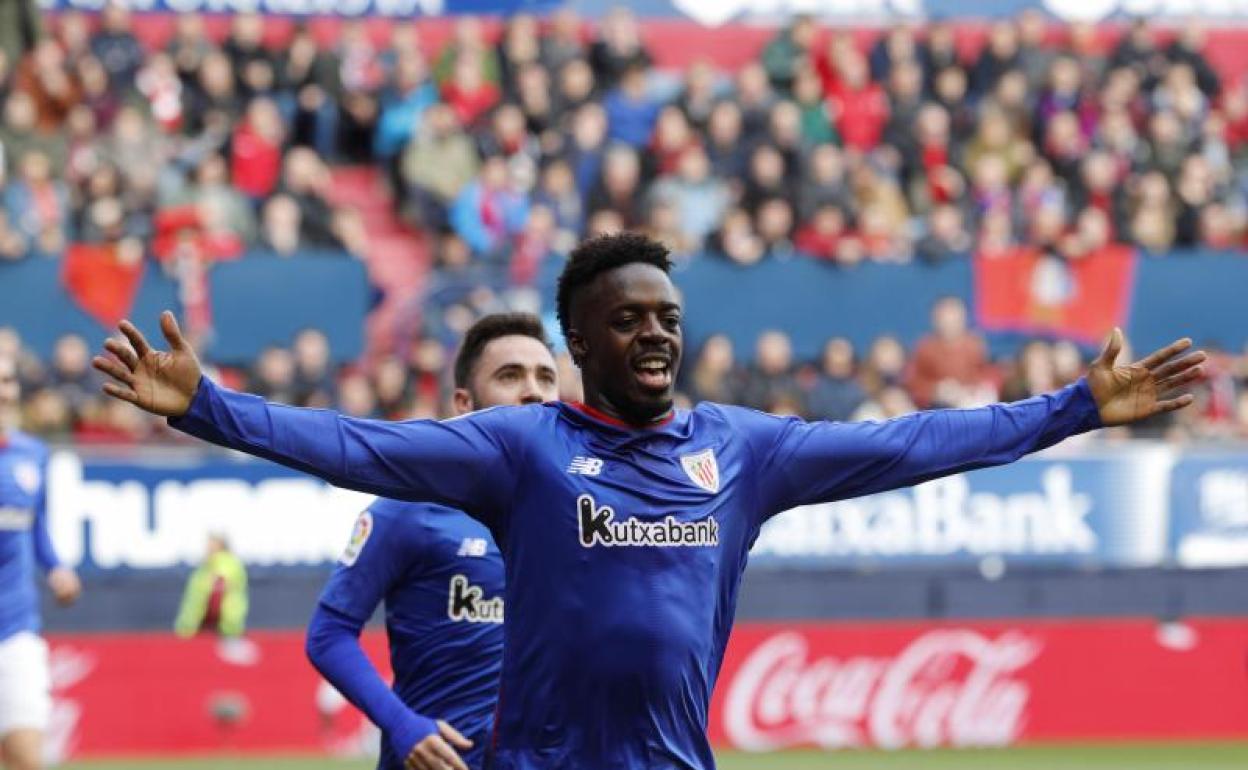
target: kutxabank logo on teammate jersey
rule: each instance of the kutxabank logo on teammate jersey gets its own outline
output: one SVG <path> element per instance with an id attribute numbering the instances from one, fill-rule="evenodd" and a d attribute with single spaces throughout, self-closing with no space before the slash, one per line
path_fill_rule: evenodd
<path id="1" fill-rule="evenodd" d="M 577 498 L 577 512 L 580 544 L 587 549 L 599 545 L 609 547 L 625 546 L 676 547 L 711 547 L 719 545 L 719 526 L 713 516 L 691 522 L 683 522 L 670 515 L 658 521 L 647 521 L 632 517 L 619 521 L 615 520 L 615 511 L 609 506 L 599 506 L 591 495 L 583 494 Z"/>
<path id="2" fill-rule="evenodd" d="M 472 623 L 504 623 L 504 601 L 502 597 L 495 597 L 488 600 L 484 598 L 484 590 L 479 586 L 473 585 L 465 575 L 456 575 L 451 578 L 448 602 L 448 615 L 452 621 L 464 621 Z"/>

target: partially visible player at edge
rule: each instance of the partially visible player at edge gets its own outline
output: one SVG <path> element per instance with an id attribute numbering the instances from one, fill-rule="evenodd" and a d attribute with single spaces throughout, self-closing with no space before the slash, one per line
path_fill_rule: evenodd
<path id="1" fill-rule="evenodd" d="M 1101 426 L 1124 424 L 1189 405 L 1193 397 L 1173 393 L 1201 376 L 1202 352 L 1183 356 L 1191 343 L 1184 338 L 1128 366 L 1114 364 L 1124 343 L 1116 329 L 1084 379 L 1052 394 L 978 409 L 927 411 L 883 422 L 810 422 L 707 402 L 689 410 L 673 409 L 674 382 L 682 350 L 682 308 L 666 248 L 642 235 L 624 234 L 595 238 L 574 249 L 560 278 L 557 310 L 570 350 L 581 369 L 585 401 L 488 410 L 445 422 L 388 423 L 347 418 L 331 412 L 267 404 L 258 397 L 235 393 L 208 381 L 170 313 L 161 317 L 170 352 L 155 351 L 132 324 L 122 323 L 123 340 L 110 339 L 94 364 L 116 380 L 105 385 L 107 393 L 164 416 L 180 431 L 319 475 L 332 483 L 392 497 L 433 501 L 460 508 L 490 527 L 505 558 L 507 617 L 493 768 L 497 770 L 708 770 L 715 766 L 706 733 L 710 697 L 732 624 L 740 578 L 759 529 L 769 517 L 788 508 L 869 494 L 967 470 L 1001 464 Z"/>
<path id="2" fill-rule="evenodd" d="M 438 505 L 379 499 L 361 514 L 343 556 L 323 592 L 308 629 L 307 652 L 312 664 L 344 695 L 382 729 L 384 738 L 378 770 L 440 770 L 445 767 L 481 770 L 495 710 L 502 658 L 504 569 L 501 555 L 486 527 L 459 510 Z M 526 313 L 486 315 L 468 330 L 455 360 L 453 405 L 458 416 L 489 407 L 540 403 L 558 398 L 557 369 L 540 319 Z M 394 684 L 389 689 L 361 650 L 358 639 L 363 626 L 383 599 Z"/>
<path id="3" fill-rule="evenodd" d="M 61 605 L 73 604 L 82 589 L 75 571 L 60 564 L 49 538 L 46 517 L 46 477 L 48 450 L 42 442 L 18 430 L 20 390 L 15 360 L 0 355 L 0 757 L 6 770 L 36 770 L 42 766 L 43 736 L 51 715 L 51 690 L 47 645 L 40 636 L 39 600 L 34 579 L 36 568 L 45 573 L 50 590 Z"/>

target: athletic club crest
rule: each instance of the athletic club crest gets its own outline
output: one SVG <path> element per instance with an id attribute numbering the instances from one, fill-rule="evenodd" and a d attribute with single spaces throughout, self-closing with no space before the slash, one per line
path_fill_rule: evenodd
<path id="1" fill-rule="evenodd" d="M 680 458 L 681 464 L 688 477 L 698 486 L 711 493 L 718 493 L 720 486 L 719 472 L 713 449 L 707 449 L 690 455 L 685 455 Z"/>

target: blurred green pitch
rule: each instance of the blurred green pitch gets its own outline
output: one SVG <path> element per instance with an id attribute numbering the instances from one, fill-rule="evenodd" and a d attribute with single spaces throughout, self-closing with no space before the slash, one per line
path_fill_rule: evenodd
<path id="1" fill-rule="evenodd" d="M 1081 745 L 1031 747 L 996 750 L 953 750 L 882 752 L 793 752 L 774 754 L 722 753 L 718 758 L 720 770 L 1241 770 L 1248 769 L 1248 743 L 1219 743 L 1167 744 Z M 310 758 L 281 758 L 239 759 L 223 757 L 212 759 L 178 760 L 121 760 L 74 763 L 61 766 L 65 770 L 372 770 L 375 764 L 365 761 L 350 761 Z"/>

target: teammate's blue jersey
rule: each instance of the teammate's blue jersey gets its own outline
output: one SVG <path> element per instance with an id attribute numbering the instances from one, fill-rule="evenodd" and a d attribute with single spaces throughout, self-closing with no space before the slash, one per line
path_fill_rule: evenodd
<path id="1" fill-rule="evenodd" d="M 706 403 L 651 429 L 630 429 L 565 403 L 489 409 L 447 421 L 380 422 L 348 418 L 329 412 L 265 404 L 260 398 L 222 389 L 204 380 L 186 416 L 170 421 L 179 430 L 318 474 L 332 483 L 390 497 L 432 500 L 462 509 L 490 526 L 504 555 L 506 571 L 505 651 L 493 768 L 505 770 L 649 770 L 713 768 L 706 732 L 710 697 L 732 624 L 738 588 L 750 547 L 767 517 L 791 507 L 858 496 L 1009 461 L 1101 424 L 1086 381 L 1050 395 L 979 409 L 922 412 L 885 422 L 812 423 Z"/>
<path id="2" fill-rule="evenodd" d="M 59 564 L 47 531 L 45 482 L 48 454 L 45 445 L 27 434 L 15 432 L 6 435 L 0 433 L 0 641 L 22 631 L 38 631 L 40 626 L 38 594 L 35 581 L 37 565 L 44 573 Z"/>
<path id="3" fill-rule="evenodd" d="M 322 594 L 320 603 L 363 626 L 383 600 L 393 676 L 393 691 L 408 709 L 429 718 L 445 720 L 474 742 L 473 748 L 460 754 L 471 768 L 481 768 L 489 741 L 497 697 L 503 646 L 503 561 L 486 527 L 458 510 L 436 505 L 378 499 L 360 516 L 346 550 Z M 383 741 L 379 769 L 402 770 L 404 757 L 388 741 Z"/>

